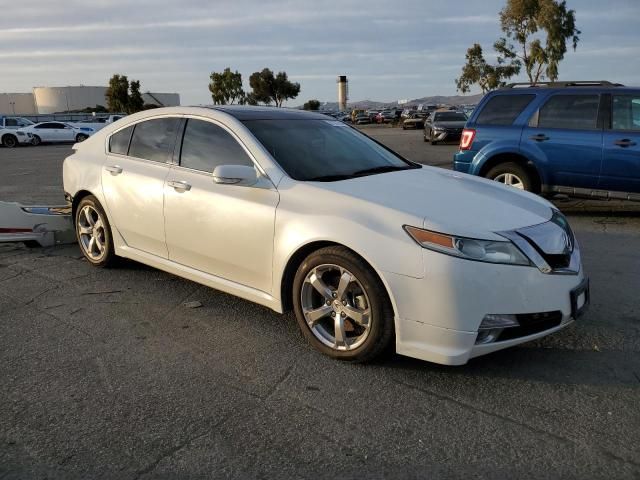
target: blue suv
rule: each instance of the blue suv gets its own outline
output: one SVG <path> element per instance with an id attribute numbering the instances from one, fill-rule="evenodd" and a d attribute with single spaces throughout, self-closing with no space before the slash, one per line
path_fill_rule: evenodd
<path id="1" fill-rule="evenodd" d="M 454 155 L 454 170 L 485 177 L 519 188 L 543 194 L 561 193 L 576 196 L 635 200 L 640 201 L 640 88 L 631 88 L 608 82 L 554 82 L 532 87 L 528 84 L 513 84 L 487 94 L 478 105 L 463 130 L 459 152 Z"/>

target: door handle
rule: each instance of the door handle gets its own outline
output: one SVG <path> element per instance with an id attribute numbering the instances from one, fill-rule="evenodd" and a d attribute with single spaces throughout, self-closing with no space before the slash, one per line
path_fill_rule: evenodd
<path id="1" fill-rule="evenodd" d="M 191 185 L 184 181 L 169 181 L 168 180 L 167 185 L 175 189 L 176 191 L 181 192 L 188 191 L 191 189 Z"/>
<path id="2" fill-rule="evenodd" d="M 539 142 L 549 140 L 549 136 L 548 138 L 545 134 L 538 134 L 530 137 L 530 139 Z"/>
<path id="3" fill-rule="evenodd" d="M 615 145 L 625 148 L 631 146 L 635 146 L 636 144 L 637 143 L 629 139 L 621 139 L 614 142 Z"/>
<path id="4" fill-rule="evenodd" d="M 113 176 L 121 174 L 123 171 L 122 167 L 121 167 L 117 165 L 110 165 L 112 166 L 107 166 L 106 165 L 105 170 L 110 172 Z"/>

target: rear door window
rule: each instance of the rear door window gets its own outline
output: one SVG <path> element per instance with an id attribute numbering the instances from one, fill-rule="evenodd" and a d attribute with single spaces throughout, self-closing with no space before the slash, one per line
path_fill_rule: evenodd
<path id="1" fill-rule="evenodd" d="M 133 125 L 117 132 L 110 137 L 109 142 L 109 152 L 114 154 L 127 155 L 132 132 L 133 130 Z"/>
<path id="2" fill-rule="evenodd" d="M 180 120 L 177 118 L 160 118 L 146 121 L 136 124 L 134 130 L 129 149 L 129 156 L 157 162 L 168 162 L 172 156 L 177 132 Z"/>
<path id="3" fill-rule="evenodd" d="M 612 130 L 623 130 L 640 131 L 640 94 L 634 95 L 613 95 L 612 112 Z"/>
<path id="4" fill-rule="evenodd" d="M 538 128 L 553 128 L 564 129 L 585 130 L 596 129 L 597 124 L 599 101 L 599 95 L 554 95 L 540 108 L 538 119 Z"/>
<path id="5" fill-rule="evenodd" d="M 529 94 L 514 95 L 497 95 L 489 99 L 478 116 L 475 122 L 478 125 L 496 125 L 507 126 L 512 125 L 516 119 L 535 97 L 535 95 Z"/>

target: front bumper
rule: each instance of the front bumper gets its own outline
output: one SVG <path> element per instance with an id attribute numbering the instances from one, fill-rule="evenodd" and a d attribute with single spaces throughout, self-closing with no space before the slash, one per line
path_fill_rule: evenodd
<path id="1" fill-rule="evenodd" d="M 453 257 L 423 249 L 425 272 L 424 278 L 418 279 L 391 273 L 384 274 L 396 308 L 396 350 L 400 354 L 447 365 L 462 365 L 472 358 L 542 337 L 560 330 L 574 321 L 572 307 L 572 291 L 582 284 L 584 277 L 582 270 L 573 275 L 545 274 L 535 267 L 515 266 L 477 262 Z M 537 314 L 543 312 L 558 312 L 558 322 L 549 328 L 531 334 L 484 344 L 476 344 L 479 326 L 486 314 Z"/>
<path id="2" fill-rule="evenodd" d="M 33 135 L 29 133 L 22 135 L 16 135 L 19 144 L 24 145 L 31 144 L 33 140 Z"/>
<path id="3" fill-rule="evenodd" d="M 453 130 L 447 129 L 445 130 L 434 130 L 433 137 L 435 141 L 459 141 L 462 133 L 462 129 L 455 129 Z"/>

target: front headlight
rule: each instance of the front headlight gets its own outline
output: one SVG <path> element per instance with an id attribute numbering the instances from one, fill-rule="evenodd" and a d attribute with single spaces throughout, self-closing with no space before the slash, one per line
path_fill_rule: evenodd
<path id="1" fill-rule="evenodd" d="M 439 126 L 435 126 L 434 128 L 433 126 L 433 130 L 439 132 L 444 132 L 445 130 L 445 128 Z"/>
<path id="2" fill-rule="evenodd" d="M 503 241 L 481 240 L 454 236 L 405 225 L 404 228 L 411 238 L 424 248 L 454 256 L 466 259 L 484 262 L 529 266 L 531 261 L 510 241 Z"/>

